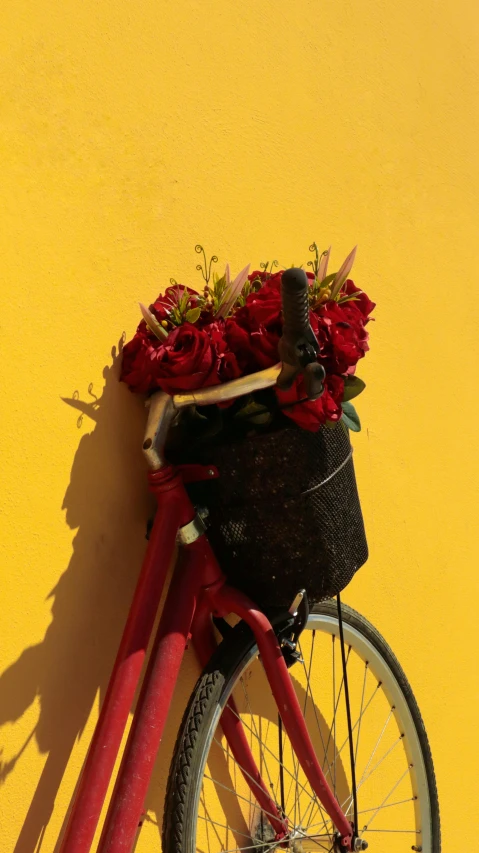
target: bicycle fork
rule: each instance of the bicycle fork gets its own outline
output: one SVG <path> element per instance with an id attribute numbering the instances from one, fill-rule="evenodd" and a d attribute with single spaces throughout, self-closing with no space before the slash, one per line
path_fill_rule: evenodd
<path id="1" fill-rule="evenodd" d="M 345 850 L 354 850 L 353 827 L 346 817 L 328 785 L 312 744 L 278 639 L 267 617 L 244 595 L 237 590 L 223 584 L 209 593 L 214 608 L 221 615 L 236 613 L 253 631 L 266 675 L 285 729 L 297 758 L 313 791 L 322 804 L 338 830 L 340 847 Z M 245 747 L 241 746 L 239 754 L 244 756 L 243 760 L 255 762 L 245 737 Z M 260 805 L 258 786 L 245 776 L 251 790 Z M 277 806 L 268 795 L 270 804 L 264 810 L 274 815 L 277 811 Z M 230 743 L 227 731 L 224 735 Z M 232 712 L 231 717 L 238 717 Z M 241 760 L 236 759 L 242 767 Z M 223 726 L 224 713 L 221 721 Z"/>

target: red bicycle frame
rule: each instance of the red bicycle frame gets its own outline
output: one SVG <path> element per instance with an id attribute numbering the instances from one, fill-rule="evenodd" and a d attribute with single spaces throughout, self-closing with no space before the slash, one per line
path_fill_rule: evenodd
<path id="1" fill-rule="evenodd" d="M 179 546 L 179 555 L 155 639 L 133 721 L 98 848 L 99 853 L 130 853 L 135 840 L 147 790 L 186 645 L 191 635 L 201 663 L 206 664 L 216 646 L 210 616 L 236 614 L 251 627 L 258 645 L 263 665 L 290 741 L 312 789 L 335 824 L 345 850 L 353 848 L 353 829 L 327 784 L 311 742 L 278 640 L 268 619 L 245 595 L 227 585 L 206 537 L 197 532 L 195 540 Z M 157 500 L 158 507 L 146 554 L 116 660 L 61 847 L 61 853 L 89 853 L 142 669 L 160 598 L 175 551 L 178 532 L 195 528 L 196 514 L 185 489 L 182 472 L 168 465 L 149 475 L 149 485 Z M 221 724 L 231 750 L 259 806 L 268 813 L 279 843 L 289 828 L 261 776 L 231 699 L 222 715 Z M 209 476 L 217 474 L 211 470 L 199 474 Z"/>

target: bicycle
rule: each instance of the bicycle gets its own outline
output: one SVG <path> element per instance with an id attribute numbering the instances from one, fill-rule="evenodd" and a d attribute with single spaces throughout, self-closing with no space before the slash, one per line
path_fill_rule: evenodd
<path id="1" fill-rule="evenodd" d="M 130 853 L 141 829 L 143 806 L 185 648 L 191 638 L 203 670 L 181 724 L 168 782 L 163 833 L 163 853 L 176 853 L 291 850 L 295 853 L 323 850 L 336 851 L 383 850 L 440 853 L 440 821 L 434 770 L 424 724 L 407 679 L 390 647 L 369 622 L 349 607 L 327 599 L 309 609 L 305 590 L 300 590 L 290 606 L 265 614 L 242 592 L 228 585 L 206 536 L 205 522 L 187 494 L 187 485 L 217 477 L 216 468 L 194 464 L 174 466 L 165 459 L 165 443 L 177 414 L 193 406 L 213 405 L 275 385 L 286 363 L 289 375 L 298 368 L 297 350 L 305 347 L 303 321 L 283 349 L 283 364 L 221 385 L 171 397 L 159 391 L 151 397 L 143 450 L 149 466 L 149 485 L 158 506 L 143 565 L 116 660 L 61 847 L 61 853 L 87 853 L 90 849 L 143 666 L 167 572 L 178 547 L 178 558 L 157 631 L 98 849 L 99 853 Z M 294 293 L 283 305 L 286 327 L 303 296 Z M 318 372 L 310 372 L 309 383 L 317 393 Z"/>

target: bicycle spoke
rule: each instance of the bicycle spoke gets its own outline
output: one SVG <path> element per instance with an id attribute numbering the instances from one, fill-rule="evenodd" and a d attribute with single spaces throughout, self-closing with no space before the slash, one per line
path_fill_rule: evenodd
<path id="1" fill-rule="evenodd" d="M 356 723 L 352 727 L 352 734 L 354 732 L 370 706 L 373 700 L 378 693 L 378 691 L 381 686 L 381 682 L 378 682 L 377 686 L 368 701 Z M 348 735 L 335 755 L 333 765 L 333 767 L 341 754 L 344 748 L 349 741 L 349 735 Z M 325 771 L 325 777 L 326 781 L 331 776 L 330 771 Z M 352 796 L 348 803 L 352 804 Z M 314 811 L 310 816 L 314 818 Z M 356 791 L 360 788 L 358 783 Z M 347 658 L 346 665 L 349 658 L 349 653 Z M 349 652 L 351 651 L 351 647 L 349 647 Z M 342 684 L 340 690 L 342 689 Z"/>
<path id="2" fill-rule="evenodd" d="M 279 766 L 279 762 L 278 758 L 270 748 L 259 740 L 259 742 L 263 748 L 275 758 Z M 233 714 L 242 722 L 243 726 L 251 732 L 255 736 L 256 736 L 252 729 L 244 722 L 238 713 L 232 711 Z M 310 797 L 314 795 L 311 789 L 309 790 L 303 785 L 299 781 L 298 784 L 302 791 L 306 792 Z M 283 762 L 282 766 L 285 772 L 295 781 L 295 777 L 293 774 Z M 234 756 L 231 760 L 235 761 Z"/>
<path id="3" fill-rule="evenodd" d="M 276 841 L 266 844 L 259 839 L 258 838 L 258 843 L 250 846 L 232 848 L 228 850 L 222 850 L 221 853 L 241 853 L 241 851 L 256 849 L 258 849 L 258 844 L 262 845 L 261 846 L 261 853 L 265 853 L 265 851 L 271 850 L 277 846 L 278 842 Z"/>
<path id="4" fill-rule="evenodd" d="M 208 825 L 207 827 L 208 847 L 209 845 L 209 839 L 208 826 L 211 824 L 215 825 L 215 822 L 211 820 L 209 816 L 209 812 L 204 802 L 204 798 L 203 796 L 201 803 L 207 816 L 207 821 Z M 213 830 L 215 833 L 217 838 L 220 845 L 222 844 L 220 836 L 215 826 L 214 826 Z M 239 834 L 244 835 L 243 832 Z M 251 836 L 244 836 L 247 837 Z M 200 815 L 197 816 L 200 817 Z"/>
<path id="5" fill-rule="evenodd" d="M 300 643 L 298 643 L 298 647 L 301 657 L 302 665 L 306 675 L 306 695 L 304 704 L 303 715 L 304 719 L 306 716 L 306 708 L 308 700 L 308 696 L 310 695 L 317 728 L 325 755 L 328 762 L 328 769 L 330 767 L 326 752 L 324 741 L 314 699 L 312 692 L 310 679 L 312 664 L 312 657 L 314 648 L 315 636 L 316 632 L 314 630 L 313 633 L 308 671 L 306 671 L 306 666 L 304 662 L 304 657 Z M 324 821 L 324 815 L 322 806 L 313 791 L 314 798 L 318 806 Z M 299 761 L 295 756 L 294 759 L 296 766 L 296 775 L 299 771 Z M 303 822 L 304 817 L 300 815 L 300 823 Z"/>
<path id="6" fill-rule="evenodd" d="M 328 768 L 330 768 L 329 761 L 327 755 L 327 749 L 325 746 L 323 737 L 320 725 L 316 708 L 316 704 L 313 697 L 312 692 L 310 681 L 311 663 L 307 675 L 307 686 L 305 704 L 305 706 L 308 698 L 308 694 L 310 695 L 316 723 L 321 742 L 325 755 L 326 762 L 328 763 Z M 303 667 L 306 671 L 305 664 L 303 659 Z M 301 653 L 301 657 L 303 658 L 300 645 L 299 649 Z"/>
<path id="7" fill-rule="evenodd" d="M 402 775 L 384 799 L 381 804 L 376 810 L 366 826 L 362 829 L 361 836 L 364 832 L 369 831 L 369 827 L 381 809 L 398 786 L 408 773 L 410 769 L 409 765 Z"/>
<path id="8" fill-rule="evenodd" d="M 283 741 L 282 720 L 280 715 L 278 712 L 278 734 L 279 758 L 280 764 L 279 771 L 280 781 L 281 803 L 281 809 L 284 814 L 285 808 L 285 799 L 284 784 L 283 761 Z"/>
<path id="9" fill-rule="evenodd" d="M 227 751 L 227 750 L 215 736 L 213 740 L 218 746 L 240 770 L 254 785 L 263 790 L 262 786 L 245 770 L 241 766 L 236 760 L 232 754 Z M 315 797 L 314 792 L 308 789 L 300 783 L 298 782 L 299 787 L 310 797 Z M 217 780 L 204 774 L 204 778 L 209 778 L 215 785 Z M 323 824 L 327 830 L 326 822 L 323 820 Z M 284 765 L 283 766 L 285 770 L 290 773 Z M 228 789 L 233 793 L 234 793 L 234 789 Z M 268 812 L 264 812 L 265 814 L 269 814 Z M 222 787 L 226 787 L 223 784 Z"/>
<path id="10" fill-rule="evenodd" d="M 369 758 L 358 785 L 361 785 L 362 783 L 374 756 L 375 755 L 388 726 L 389 722 L 393 716 L 394 708 L 391 708 L 385 723 L 377 741 Z"/>
<path id="11" fill-rule="evenodd" d="M 306 674 L 306 686 L 307 684 L 306 694 L 303 707 L 303 718 L 306 719 L 306 714 L 309 695 L 311 694 L 311 701 L 314 709 L 315 705 L 312 695 L 310 688 L 310 679 L 315 641 L 316 637 L 316 631 L 313 629 L 312 636 L 312 640 L 308 668 L 307 672 L 300 640 L 298 640 L 298 650 L 300 654 L 303 668 Z M 295 755 L 293 757 L 293 762 L 295 770 L 296 779 L 298 779 L 299 771 L 299 761 Z M 296 826 L 296 801 L 295 804 L 295 821 L 294 825 Z M 297 784 L 296 786 L 296 797 L 298 800 Z M 300 822 L 302 822 L 302 818 L 300 816 Z"/>
<path id="12" fill-rule="evenodd" d="M 400 736 L 392 745 L 376 764 L 366 777 L 364 777 L 364 773 L 360 783 L 356 786 L 358 791 L 362 786 L 370 777 L 383 762 L 392 752 L 395 748 L 402 740 L 402 736 Z"/>
<path id="13" fill-rule="evenodd" d="M 257 739 L 261 744 L 262 740 L 259 736 L 258 732 L 252 711 L 250 702 L 249 697 L 247 693 L 243 678 L 240 679 L 247 705 L 255 732 Z M 265 757 L 264 762 L 267 776 L 271 786 L 273 785 Z"/>
<path id="14" fill-rule="evenodd" d="M 299 837 L 301 841 L 306 840 L 310 841 L 317 845 L 320 849 L 326 851 L 330 851 L 331 848 L 323 843 L 314 836 L 300 835 Z M 330 835 L 327 839 L 328 844 L 332 840 Z"/>
<path id="15" fill-rule="evenodd" d="M 414 802 L 416 798 L 414 797 L 409 797 L 409 798 L 394 802 L 395 803 L 388 803 L 385 805 L 372 807 L 368 809 L 361 810 L 358 814 L 362 814 L 367 813 L 372 811 L 381 810 L 387 809 L 410 802 Z"/>
<path id="16" fill-rule="evenodd" d="M 208 817 L 198 814 L 198 819 L 203 820 L 208 823 L 215 826 L 225 829 L 235 835 L 239 835 L 252 840 L 250 835 L 235 829 L 228 825 L 219 823 L 208 816 Z M 207 811 L 206 807 L 204 811 Z M 204 805 L 204 803 L 201 804 Z"/>
<path id="17" fill-rule="evenodd" d="M 250 733 L 256 738 L 264 750 L 268 752 L 274 757 L 278 764 L 291 778 L 297 785 L 312 801 L 312 806 L 316 805 L 320 810 L 321 814 L 323 814 L 322 806 L 315 793 L 311 788 L 307 788 L 299 782 L 299 779 L 293 775 L 283 762 L 279 760 L 272 750 L 263 742 L 256 731 L 246 723 L 236 711 L 230 708 L 230 710 Z M 239 768 L 243 773 L 241 766 L 232 755 L 231 759 Z M 323 823 L 326 830 L 327 828 L 326 821 L 323 817 Z M 221 748 L 226 751 L 224 747 L 214 738 Z M 251 780 L 260 788 L 255 779 Z M 271 786 L 273 784 L 268 772 Z"/>
<path id="18" fill-rule="evenodd" d="M 330 727 L 329 728 L 329 734 L 327 744 L 326 743 L 325 759 L 322 766 L 323 772 L 325 769 L 325 764 L 333 729 L 333 724 L 335 723 L 337 708 L 338 708 L 343 688 L 344 678 L 342 678 L 341 681 L 338 695 L 335 705 L 334 702 L 334 698 L 333 699 L 333 719 Z M 353 647 L 349 646 L 348 651 L 346 662 L 346 668 L 347 666 L 352 648 Z M 335 689 L 333 685 L 333 697 L 335 694 Z M 332 634 L 333 638 L 336 636 Z M 335 757 L 336 759 L 336 752 Z"/>
<path id="19" fill-rule="evenodd" d="M 396 833 L 403 834 L 401 833 L 421 835 L 421 830 L 410 830 L 388 829 L 377 829 L 369 830 L 368 828 L 367 832 L 386 833 Z"/>
<path id="20" fill-rule="evenodd" d="M 403 735 L 401 735 L 389 748 L 379 760 L 373 767 L 370 771 L 367 776 L 363 777 L 361 781 L 361 785 L 365 783 L 373 774 L 377 769 L 384 761 L 393 751 L 403 739 Z"/>
<path id="21" fill-rule="evenodd" d="M 344 681 L 344 673 L 341 681 L 338 695 L 336 700 L 335 673 L 335 655 L 334 651 L 335 643 L 335 636 L 333 633 L 332 637 L 333 683 L 333 719 L 329 728 L 329 733 L 327 742 L 325 747 L 322 736 L 321 739 L 324 751 L 324 756 L 322 768 L 325 773 L 325 779 L 330 778 L 333 782 L 333 788 L 335 796 L 336 794 L 336 761 L 345 745 L 349 740 L 349 736 L 343 744 L 339 752 L 336 747 L 336 717 L 342 692 Z M 334 743 L 334 752 L 333 764 L 334 780 L 332 776 L 331 766 L 329 762 L 328 755 L 329 746 L 334 729 L 333 745 Z M 353 647 L 349 645 L 346 661 L 346 668 L 347 668 L 350 656 Z M 328 763 L 328 768 L 325 772 L 325 764 Z M 310 815 L 313 817 L 314 812 Z"/>
<path id="22" fill-rule="evenodd" d="M 365 662 L 365 667 L 363 685 L 361 699 L 360 713 L 359 718 L 360 722 L 359 724 L 357 737 L 356 744 L 355 755 L 354 759 L 356 765 L 357 764 L 357 760 L 359 744 L 360 735 L 362 718 L 362 713 L 363 709 L 365 692 L 367 675 L 369 662 Z"/>
<path id="23" fill-rule="evenodd" d="M 215 786 L 218 786 L 227 791 L 235 795 L 239 799 L 251 805 L 251 801 L 239 793 L 235 790 L 227 786 L 219 781 L 214 779 L 210 776 L 208 774 L 204 773 L 202 778 L 210 780 Z M 270 812 L 265 810 L 262 810 L 264 814 L 276 820 L 276 816 Z"/>
<path id="24" fill-rule="evenodd" d="M 220 742 L 215 736 L 213 740 L 223 752 L 227 755 L 228 759 L 232 761 L 240 770 L 242 774 L 248 778 L 251 782 L 253 784 L 262 791 L 264 790 L 260 783 L 249 774 L 237 761 L 234 757 Z"/>
<path id="25" fill-rule="evenodd" d="M 364 709 L 361 717 L 356 722 L 352 727 L 352 733 L 354 732 L 359 723 L 361 718 L 363 717 L 370 706 L 374 698 L 377 694 L 379 689 L 381 686 L 381 682 L 378 682 L 377 686 L 374 691 Z M 339 757 L 347 743 L 349 742 L 349 735 L 348 735 L 335 756 L 335 760 Z M 327 779 L 328 774 L 326 771 L 325 776 Z"/>

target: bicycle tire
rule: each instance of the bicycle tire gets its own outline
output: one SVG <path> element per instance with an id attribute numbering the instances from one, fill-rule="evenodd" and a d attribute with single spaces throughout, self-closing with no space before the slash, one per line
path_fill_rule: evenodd
<path id="1" fill-rule="evenodd" d="M 220 711 L 231 694 L 238 676 L 255 656 L 257 649 L 251 632 L 244 623 L 239 623 L 221 644 L 199 680 L 189 702 L 179 733 L 168 779 L 163 828 L 163 853 L 195 853 L 196 826 L 199 792 L 208 753 L 218 722 Z M 408 844 L 404 849 L 422 850 L 426 853 L 440 853 L 440 821 L 436 783 L 430 748 L 422 717 L 408 681 L 394 653 L 379 632 L 362 616 L 347 605 L 343 605 L 343 619 L 346 632 L 363 637 L 392 674 L 408 709 L 417 742 L 415 749 L 419 749 L 423 765 L 423 782 L 427 788 L 429 823 L 429 840 L 425 846 Z M 313 606 L 310 617 L 331 630 L 337 618 L 336 601 L 326 601 Z M 260 845 L 255 839 L 256 849 L 272 850 L 274 845 Z M 384 833 L 389 830 L 373 830 Z M 371 664 L 367 660 L 366 668 Z"/>

